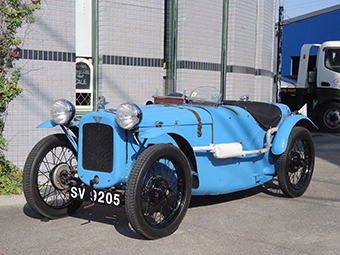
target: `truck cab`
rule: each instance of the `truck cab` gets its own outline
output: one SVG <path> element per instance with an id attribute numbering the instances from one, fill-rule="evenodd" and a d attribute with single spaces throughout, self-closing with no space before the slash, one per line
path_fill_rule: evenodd
<path id="1" fill-rule="evenodd" d="M 287 104 L 292 111 L 298 111 L 304 113 L 314 121 L 322 131 L 335 133 L 340 131 L 340 41 L 329 41 L 322 44 L 304 44 L 301 49 L 297 78 L 296 82 L 286 82 L 284 77 L 280 92 L 281 98 L 281 102 Z M 318 50 L 315 65 L 311 65 L 310 60 L 310 52 L 312 47 L 318 47 Z"/>

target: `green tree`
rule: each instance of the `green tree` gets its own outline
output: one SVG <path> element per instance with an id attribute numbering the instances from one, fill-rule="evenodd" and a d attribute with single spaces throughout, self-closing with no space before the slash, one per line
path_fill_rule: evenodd
<path id="1" fill-rule="evenodd" d="M 15 67 L 14 62 L 19 56 L 20 47 L 22 40 L 16 37 L 16 30 L 24 23 L 31 23 L 35 21 L 32 15 L 33 11 L 40 8 L 40 0 L 33 0 L 29 1 L 21 0 L 0 0 L 0 6 L 1 10 L 0 17 L 0 190 L 1 194 L 20 194 L 22 191 L 22 171 L 11 162 L 6 159 L 4 153 L 8 146 L 7 140 L 3 137 L 3 133 L 9 102 L 20 93 L 22 92 L 22 87 L 18 86 L 18 82 L 21 72 L 21 67 Z"/>

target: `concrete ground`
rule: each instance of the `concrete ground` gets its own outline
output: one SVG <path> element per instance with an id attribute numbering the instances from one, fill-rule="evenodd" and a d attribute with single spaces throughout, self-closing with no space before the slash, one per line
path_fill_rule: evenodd
<path id="1" fill-rule="evenodd" d="M 81 208 L 72 217 L 46 221 L 32 211 L 26 203 L 23 195 L 17 196 L 0 196 L 0 255 L 23 254 L 195 254 L 301 254 L 339 254 L 340 248 L 340 140 L 340 134 L 332 134 L 314 133 L 313 137 L 316 150 L 316 164 L 313 178 L 307 192 L 301 197 L 292 199 L 284 197 L 277 188 L 275 181 L 260 187 L 245 191 L 232 194 L 217 196 L 193 197 L 187 213 L 178 230 L 171 236 L 157 240 L 146 240 L 130 229 L 123 208 L 114 208 L 97 205 L 87 209 Z"/>

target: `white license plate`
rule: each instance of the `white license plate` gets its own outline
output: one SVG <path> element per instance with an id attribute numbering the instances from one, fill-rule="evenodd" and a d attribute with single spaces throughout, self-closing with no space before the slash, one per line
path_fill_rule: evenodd
<path id="1" fill-rule="evenodd" d="M 116 206 L 120 206 L 122 202 L 122 193 L 116 192 L 110 190 L 96 189 L 90 189 L 92 188 L 86 186 L 82 187 L 76 186 L 71 186 L 70 191 L 70 195 L 72 199 L 86 201 L 102 204 Z"/>

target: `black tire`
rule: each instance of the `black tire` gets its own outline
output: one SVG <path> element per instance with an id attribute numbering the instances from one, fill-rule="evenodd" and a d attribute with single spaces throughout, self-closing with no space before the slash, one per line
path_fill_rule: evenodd
<path id="1" fill-rule="evenodd" d="M 67 190 L 69 181 L 76 178 L 77 164 L 77 153 L 67 138 L 64 134 L 55 134 L 46 137 L 39 141 L 31 151 L 28 156 L 25 163 L 23 173 L 23 184 L 24 194 L 28 204 L 34 212 L 50 219 L 64 217 L 71 214 L 77 210 L 82 203 L 81 201 L 72 201 Z"/>
<path id="2" fill-rule="evenodd" d="M 336 102 L 331 102 L 322 107 L 319 112 L 318 117 L 318 121 L 319 127 L 322 131 L 330 133 L 336 133 L 340 132 L 340 103 Z"/>
<path id="3" fill-rule="evenodd" d="M 277 162 L 277 172 L 279 185 L 284 194 L 288 197 L 299 197 L 305 192 L 308 187 L 312 177 L 314 166 L 315 157 L 314 144 L 311 136 L 309 131 L 302 127 L 294 127 L 291 132 L 289 136 L 287 147 L 286 151 L 282 154 L 280 156 Z"/>
<path id="4" fill-rule="evenodd" d="M 137 159 L 132 168 L 127 184 L 125 200 L 125 206 L 128 219 L 130 223 L 136 232 L 150 239 L 154 239 L 164 237 L 173 233 L 178 227 L 182 221 L 188 208 L 191 196 L 191 174 L 189 162 L 183 152 L 173 145 L 167 144 L 158 144 L 147 148 Z"/>

